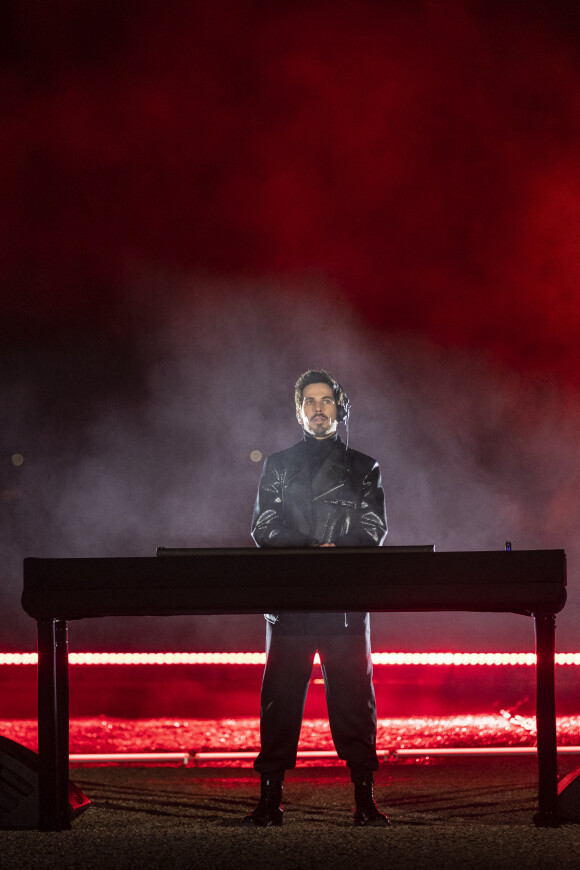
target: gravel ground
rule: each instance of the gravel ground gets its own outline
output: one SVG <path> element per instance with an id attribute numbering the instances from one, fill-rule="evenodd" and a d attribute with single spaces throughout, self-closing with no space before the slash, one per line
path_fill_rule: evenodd
<path id="1" fill-rule="evenodd" d="M 390 814 L 391 826 L 386 829 L 360 829 L 352 824 L 352 792 L 345 771 L 339 767 L 300 768 L 288 775 L 285 788 L 285 818 L 283 827 L 275 829 L 246 829 L 239 821 L 254 806 L 259 785 L 250 770 L 198 768 L 85 767 L 72 770 L 72 778 L 92 799 L 92 806 L 65 832 L 0 831 L 0 865 L 3 869 L 70 868 L 120 870 L 124 868 L 252 868 L 272 866 L 276 868 L 361 868 L 579 868 L 580 825 L 564 825 L 557 829 L 536 829 L 532 822 L 536 799 L 536 769 L 535 758 L 438 760 L 429 764 L 397 763 L 383 765 L 376 778 L 375 792 L 379 805 Z M 562 774 L 576 766 L 580 759 L 568 757 Z"/>

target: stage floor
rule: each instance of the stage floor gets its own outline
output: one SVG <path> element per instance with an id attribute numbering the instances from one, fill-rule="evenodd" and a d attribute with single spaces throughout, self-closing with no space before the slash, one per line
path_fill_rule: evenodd
<path id="1" fill-rule="evenodd" d="M 228 768 L 85 768 L 73 770 L 73 779 L 92 801 L 92 806 L 66 832 L 2 831 L 2 870 L 53 870 L 58 867 L 88 870 L 127 870 L 170 867 L 174 870 L 216 870 L 227 867 L 242 870 L 271 867 L 281 870 L 347 870 L 358 867 L 368 870 L 406 870 L 410 868 L 437 870 L 509 870 L 516 868 L 577 870 L 580 847 L 580 825 L 571 824 L 555 829 L 535 829 L 532 820 L 536 805 L 537 764 L 534 757 L 437 760 L 428 765 L 400 763 L 381 766 L 376 778 L 375 792 L 379 805 L 391 818 L 390 828 L 370 829 L 353 827 L 352 789 L 344 767 L 302 768 L 288 774 L 284 792 L 285 821 L 281 829 L 247 829 L 239 820 L 255 806 L 258 787 L 254 773 Z M 564 758 L 561 773 L 577 767 L 580 756 Z"/>

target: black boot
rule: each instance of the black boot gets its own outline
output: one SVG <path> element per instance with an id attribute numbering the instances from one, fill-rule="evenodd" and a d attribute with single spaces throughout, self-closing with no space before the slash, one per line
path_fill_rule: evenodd
<path id="1" fill-rule="evenodd" d="M 356 809 L 354 815 L 354 825 L 363 826 L 384 827 L 390 824 L 387 816 L 378 809 L 373 796 L 373 781 L 372 777 L 367 777 L 354 780 Z"/>
<path id="2" fill-rule="evenodd" d="M 267 827 L 272 826 L 279 826 L 283 824 L 283 810 L 281 805 L 283 786 L 283 781 L 278 779 L 274 780 L 266 776 L 262 776 L 261 781 L 261 796 L 258 804 L 253 813 L 247 816 L 242 820 L 242 824 L 249 825 L 255 825 Z"/>

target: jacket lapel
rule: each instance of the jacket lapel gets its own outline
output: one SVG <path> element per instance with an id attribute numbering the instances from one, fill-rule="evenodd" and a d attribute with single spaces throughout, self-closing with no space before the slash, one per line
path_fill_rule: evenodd
<path id="1" fill-rule="evenodd" d="M 339 497 L 341 491 L 344 487 L 348 474 L 344 459 L 344 448 L 341 442 L 343 450 L 342 454 L 343 460 L 340 459 L 340 454 L 333 451 L 324 461 L 312 480 L 312 496 L 314 502 L 334 493 Z"/>
<path id="2" fill-rule="evenodd" d="M 312 489 L 305 444 L 301 442 L 296 445 L 295 454 L 288 466 L 286 476 L 285 485 L 288 495 L 285 506 L 287 510 L 291 511 L 295 527 L 302 533 L 311 537 L 313 533 Z"/>

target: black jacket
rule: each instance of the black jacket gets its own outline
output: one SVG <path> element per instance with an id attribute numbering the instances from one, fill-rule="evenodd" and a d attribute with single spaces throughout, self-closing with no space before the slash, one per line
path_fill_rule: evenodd
<path id="1" fill-rule="evenodd" d="M 330 543 L 340 546 L 380 546 L 388 532 L 379 465 L 373 458 L 349 448 L 337 437 L 312 477 L 309 464 L 309 451 L 305 440 L 287 449 L 271 455 L 265 460 L 254 510 L 252 525 L 252 535 L 258 547 L 304 547 Z M 338 614 L 311 614 L 331 632 L 340 628 L 355 632 L 368 630 L 368 614 L 345 613 L 337 620 Z M 305 614 L 284 614 L 284 625 L 291 631 L 304 632 Z M 277 623 L 280 617 L 276 614 L 264 614 L 270 623 Z"/>
<path id="2" fill-rule="evenodd" d="M 289 448 L 269 456 L 265 461 L 254 510 L 252 525 L 252 536 L 258 547 L 292 547 L 315 546 L 324 543 L 332 543 L 338 546 L 380 546 L 387 532 L 384 496 L 378 464 L 373 458 L 345 446 L 338 437 L 311 480 L 306 444 L 304 440 Z"/>

